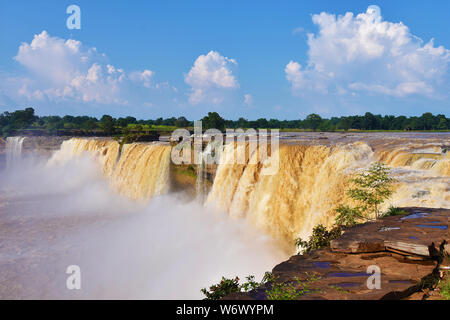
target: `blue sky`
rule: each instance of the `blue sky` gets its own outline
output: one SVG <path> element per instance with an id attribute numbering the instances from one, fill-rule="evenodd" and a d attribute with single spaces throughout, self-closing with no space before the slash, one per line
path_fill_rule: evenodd
<path id="1" fill-rule="evenodd" d="M 189 119 L 198 119 L 208 111 L 217 111 L 226 118 L 258 118 L 299 119 L 314 111 L 325 117 L 366 113 L 419 115 L 426 111 L 450 115 L 450 70 L 450 38 L 449 1 L 330 1 L 326 0 L 302 1 L 82 1 L 45 0 L 40 1 L 0 0 L 0 112 L 24 106 L 33 106 L 39 114 L 131 115 L 141 119 L 184 115 Z M 68 30 L 66 8 L 73 3 L 81 8 L 81 30 Z"/>

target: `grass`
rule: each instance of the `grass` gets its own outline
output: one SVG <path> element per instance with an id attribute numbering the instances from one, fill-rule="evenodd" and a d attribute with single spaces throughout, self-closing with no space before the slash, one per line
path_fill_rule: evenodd
<path id="1" fill-rule="evenodd" d="M 171 132 L 177 129 L 179 129 L 178 128 L 174 126 L 158 125 L 146 125 L 132 124 L 128 124 L 127 128 L 131 130 L 134 130 L 138 127 L 142 128 L 141 132 L 142 131 L 152 131 L 167 132 Z"/>
<path id="2" fill-rule="evenodd" d="M 407 212 L 397 207 L 391 206 L 390 206 L 388 210 L 383 215 L 383 217 L 393 216 L 406 215 L 407 213 Z"/>
<path id="3" fill-rule="evenodd" d="M 450 275 L 448 272 L 447 274 L 444 281 L 441 282 L 439 286 L 441 296 L 445 299 L 443 300 L 450 300 Z"/>
<path id="4" fill-rule="evenodd" d="M 350 291 L 346 290 L 341 287 L 334 285 L 329 285 L 329 287 L 339 292 L 344 293 L 350 293 Z"/>
<path id="5" fill-rule="evenodd" d="M 307 279 L 303 281 L 300 280 L 296 277 L 294 281 L 277 283 L 273 280 L 271 289 L 266 291 L 267 297 L 270 300 L 295 300 L 299 297 L 312 293 L 320 291 L 317 289 L 310 289 L 311 284 L 319 280 L 320 278 L 319 276 L 313 273 L 314 274 L 307 274 Z"/>

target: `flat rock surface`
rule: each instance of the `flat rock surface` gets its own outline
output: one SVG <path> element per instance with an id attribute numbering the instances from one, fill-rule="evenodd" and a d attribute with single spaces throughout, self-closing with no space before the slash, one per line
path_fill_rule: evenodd
<path id="1" fill-rule="evenodd" d="M 407 208 L 407 215 L 388 217 L 369 223 L 357 226 L 346 231 L 340 238 L 333 242 L 332 247 L 318 250 L 302 255 L 296 255 L 275 267 L 272 272 L 278 282 L 291 283 L 300 289 L 304 283 L 309 283 L 309 292 L 298 297 L 299 300 L 350 300 L 407 299 L 413 297 L 418 290 L 420 282 L 432 273 L 438 263 L 432 254 L 445 239 L 449 243 L 448 221 L 450 214 L 450 209 Z M 250 293 L 229 295 L 226 299 L 236 299 L 240 300 L 255 299 L 267 299 L 267 292 L 272 289 L 269 283 Z M 369 285 L 375 283 L 370 279 L 375 269 L 381 273 L 379 289 L 371 289 Z M 433 242 L 435 249 L 429 249 Z"/>
<path id="2" fill-rule="evenodd" d="M 449 215 L 450 210 L 442 209 L 408 208 L 404 210 L 409 214 L 405 215 L 387 217 L 377 221 L 360 225 L 350 229 L 342 235 L 339 239 L 332 241 L 331 245 L 332 251 L 347 253 L 357 253 L 385 251 L 385 249 L 425 256 L 430 256 L 429 247 L 433 242 L 437 246 L 445 240 L 450 243 L 450 238 L 448 228 Z"/>

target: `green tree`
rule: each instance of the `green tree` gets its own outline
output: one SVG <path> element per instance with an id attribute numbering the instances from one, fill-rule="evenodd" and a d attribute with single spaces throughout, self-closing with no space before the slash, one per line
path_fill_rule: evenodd
<path id="1" fill-rule="evenodd" d="M 376 129 L 377 125 L 377 121 L 376 117 L 372 114 L 373 113 L 367 112 L 364 117 L 363 122 L 363 128 L 367 130 L 372 130 Z"/>
<path id="2" fill-rule="evenodd" d="M 306 117 L 305 122 L 306 127 L 311 129 L 315 132 L 320 125 L 322 121 L 322 119 L 319 115 L 315 114 L 311 114 Z"/>
<path id="3" fill-rule="evenodd" d="M 225 131 L 225 120 L 216 112 L 209 112 L 207 117 L 206 115 L 202 120 L 202 124 L 204 129 L 217 129 L 221 131 Z"/>
<path id="4" fill-rule="evenodd" d="M 245 119 L 241 117 L 242 118 L 239 118 L 235 127 L 238 128 L 244 129 L 248 127 L 248 120 Z"/>
<path id="5" fill-rule="evenodd" d="M 27 108 L 24 110 L 17 110 L 11 113 L 4 113 L 7 118 L 7 124 L 13 128 L 14 129 L 19 130 L 24 129 L 30 126 L 33 122 L 37 120 L 37 118 L 34 114 L 34 109 L 32 108 Z"/>
<path id="6" fill-rule="evenodd" d="M 434 120 L 434 116 L 430 112 L 426 112 L 428 113 L 425 113 L 419 118 L 421 123 L 422 128 L 420 129 L 425 130 L 429 130 L 433 129 Z"/>
<path id="7" fill-rule="evenodd" d="M 179 117 L 175 122 L 175 126 L 183 128 L 184 127 L 188 127 L 190 123 L 189 122 L 186 118 L 182 116 L 183 117 Z"/>
<path id="8" fill-rule="evenodd" d="M 346 131 L 348 131 L 351 127 L 351 119 L 348 117 L 342 117 L 340 123 L 340 127 Z"/>
<path id="9" fill-rule="evenodd" d="M 320 224 L 313 228 L 313 232 L 308 241 L 305 241 L 300 238 L 296 239 L 295 244 L 303 253 L 307 253 L 318 249 L 330 246 L 330 242 L 340 236 L 342 232 L 341 228 L 339 226 L 335 227 L 329 231 L 328 231 L 326 227 Z"/>
<path id="10" fill-rule="evenodd" d="M 112 135 L 115 131 L 115 126 L 114 128 L 115 123 L 114 119 L 109 115 L 103 115 L 100 121 L 100 126 L 106 135 Z"/>
<path id="11" fill-rule="evenodd" d="M 440 130 L 446 130 L 448 128 L 447 121 L 445 118 L 440 118 L 439 122 L 437 126 L 437 129 Z"/>
<path id="12" fill-rule="evenodd" d="M 97 122 L 92 119 L 90 119 L 86 121 L 82 124 L 82 128 L 87 131 L 89 131 L 93 130 L 97 128 Z"/>
<path id="13" fill-rule="evenodd" d="M 335 210 L 338 214 L 336 221 L 339 225 L 347 226 L 356 224 L 360 220 L 370 220 L 371 216 L 377 219 L 381 216 L 380 207 L 381 204 L 393 194 L 393 185 L 396 181 L 390 175 L 390 169 L 381 163 L 375 163 L 370 166 L 368 170 L 362 173 L 356 175 L 356 177 L 351 180 L 355 187 L 348 190 L 347 193 L 349 197 L 356 201 L 358 205 L 355 209 L 348 206 L 340 206 Z"/>

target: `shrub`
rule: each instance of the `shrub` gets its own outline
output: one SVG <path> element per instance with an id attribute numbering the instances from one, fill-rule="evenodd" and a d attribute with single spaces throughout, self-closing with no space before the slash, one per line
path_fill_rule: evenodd
<path id="1" fill-rule="evenodd" d="M 241 292 L 239 282 L 239 278 L 237 277 L 234 279 L 227 279 L 223 276 L 222 279 L 220 283 L 215 285 L 213 285 L 209 288 L 209 292 L 206 288 L 201 289 L 201 292 L 206 296 L 205 300 L 218 300 L 232 293 L 239 292 Z"/>
<path id="2" fill-rule="evenodd" d="M 302 282 L 298 278 L 294 278 L 294 281 L 277 283 L 273 280 L 271 289 L 266 291 L 267 296 L 269 300 L 294 300 L 301 296 L 314 292 L 315 290 L 311 289 L 310 285 L 321 278 L 314 274 L 307 274 L 307 279 Z"/>
<path id="3" fill-rule="evenodd" d="M 232 293 L 247 292 L 254 290 L 263 284 L 272 281 L 271 273 L 267 272 L 266 273 L 263 278 L 261 283 L 256 282 L 253 275 L 246 277 L 247 281 L 242 284 L 239 284 L 239 278 L 229 279 L 223 277 L 220 283 L 211 286 L 208 291 L 206 288 L 201 289 L 201 292 L 206 296 L 205 300 L 218 300 Z"/>
<path id="4" fill-rule="evenodd" d="M 331 241 L 337 238 L 341 235 L 342 231 L 340 227 L 338 226 L 329 231 L 324 226 L 320 224 L 313 228 L 313 232 L 308 241 L 305 241 L 299 238 L 295 241 L 295 245 L 304 253 L 310 252 L 324 247 L 328 247 Z"/>
<path id="5" fill-rule="evenodd" d="M 391 206 L 390 206 L 388 210 L 384 213 L 383 217 L 394 216 L 403 215 L 407 214 L 407 212 L 397 207 Z"/>
<path id="6" fill-rule="evenodd" d="M 351 227 L 357 225 L 360 221 L 365 219 L 363 213 L 362 213 L 360 208 L 352 208 L 348 206 L 342 205 L 335 209 L 335 212 L 339 214 L 336 218 L 336 224 L 340 226 L 349 227 Z"/>

